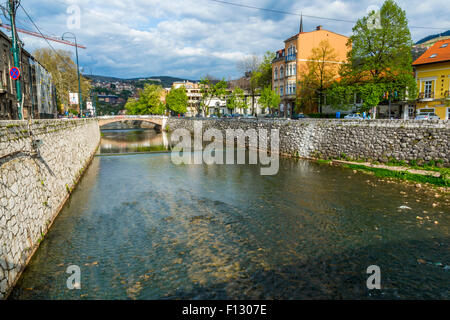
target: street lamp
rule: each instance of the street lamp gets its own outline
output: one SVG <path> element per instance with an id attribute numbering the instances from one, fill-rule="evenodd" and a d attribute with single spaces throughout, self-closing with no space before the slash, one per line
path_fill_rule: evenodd
<path id="1" fill-rule="evenodd" d="M 62 40 L 66 40 L 64 38 L 66 34 L 70 34 L 72 36 L 69 38 L 73 38 L 75 40 L 76 56 L 77 69 L 78 81 L 78 87 L 79 101 L 79 106 L 81 116 L 82 114 L 82 98 L 81 87 L 80 70 L 78 56 L 78 49 L 76 35 L 70 32 L 67 32 L 62 35 Z"/>
<path id="2" fill-rule="evenodd" d="M 94 116 L 96 112 L 96 103 L 94 93 L 91 85 L 90 93 L 89 91 L 89 96 L 91 100 L 93 109 L 92 116 Z M 91 78 L 91 82 L 93 78 L 93 76 L 92 69 L 88 66 L 84 66 L 86 67 L 82 67 L 82 73 L 86 74 L 85 72 L 85 68 L 89 69 L 90 74 Z"/>

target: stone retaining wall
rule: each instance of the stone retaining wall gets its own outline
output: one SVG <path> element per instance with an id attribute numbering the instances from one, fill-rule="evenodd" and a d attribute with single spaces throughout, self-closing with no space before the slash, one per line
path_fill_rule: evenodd
<path id="1" fill-rule="evenodd" d="M 100 139 L 100 131 L 96 120 L 37 120 L 29 123 L 25 121 L 0 121 L 0 299 L 4 298 L 15 283 L 56 216 L 60 210 L 97 149 Z"/>
<path id="2" fill-rule="evenodd" d="M 292 120 L 262 120 L 206 119 L 201 121 L 204 130 L 215 128 L 223 131 L 228 128 L 245 130 L 263 128 L 268 130 L 273 129 L 280 129 L 280 153 L 287 155 L 308 158 L 337 158 L 346 157 L 357 160 L 362 159 L 385 162 L 390 158 L 407 161 L 416 160 L 428 161 L 433 160 L 437 161 L 442 160 L 446 165 L 450 165 L 450 124 L 449 120 L 441 121 L 375 120 L 367 121 L 316 119 Z M 193 132 L 193 121 L 189 119 L 169 118 L 166 127 L 171 131 L 180 128 L 185 128 Z"/>

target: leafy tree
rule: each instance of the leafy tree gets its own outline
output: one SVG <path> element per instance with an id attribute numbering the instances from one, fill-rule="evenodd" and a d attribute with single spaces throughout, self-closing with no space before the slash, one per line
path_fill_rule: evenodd
<path id="1" fill-rule="evenodd" d="M 255 112 L 255 98 L 259 91 L 268 86 L 272 84 L 272 62 L 276 55 L 272 52 L 267 52 L 262 59 L 257 56 L 251 56 L 244 59 L 238 63 L 238 69 L 242 71 L 245 76 L 249 78 L 248 88 L 245 88 L 249 91 L 252 98 L 252 114 L 256 113 Z"/>
<path id="2" fill-rule="evenodd" d="M 75 63 L 72 59 L 72 52 L 61 50 L 57 50 L 56 53 L 52 50 L 48 48 L 34 50 L 34 57 L 51 73 L 56 89 L 59 113 L 63 113 L 65 107 L 69 110 L 69 92 L 73 92 L 78 93 L 78 82 L 77 67 Z M 83 102 L 86 102 L 90 92 L 91 85 L 89 80 L 80 75 L 81 83 L 81 87 Z"/>
<path id="3" fill-rule="evenodd" d="M 274 91 L 271 88 L 271 86 L 266 86 L 262 91 L 261 96 L 259 101 L 263 108 L 268 108 L 273 111 L 274 109 L 278 109 L 278 107 L 281 101 L 281 97 Z"/>
<path id="4" fill-rule="evenodd" d="M 273 61 L 275 57 L 275 53 L 271 52 L 266 52 L 261 62 L 258 66 L 257 70 L 253 75 L 256 84 L 258 88 L 262 89 L 268 86 L 272 85 L 273 72 L 272 71 L 272 61 Z"/>
<path id="5" fill-rule="evenodd" d="M 218 98 L 222 99 L 227 93 L 227 88 L 228 86 L 226 80 L 217 81 L 213 80 L 209 77 L 204 77 L 200 82 L 200 91 L 202 95 L 201 103 L 201 107 L 206 111 L 206 115 L 209 115 L 210 104 L 213 98 Z"/>
<path id="6" fill-rule="evenodd" d="M 125 108 L 129 114 L 134 115 L 162 114 L 164 113 L 165 109 L 162 99 L 164 89 L 160 86 L 146 84 L 144 88 L 140 93 L 139 99 L 137 100 L 130 98 L 126 104 Z"/>
<path id="7" fill-rule="evenodd" d="M 304 69 L 300 71 L 300 96 L 301 100 L 298 106 L 303 109 L 315 109 L 316 101 L 317 101 L 319 113 L 322 113 L 323 93 L 324 89 L 337 77 L 339 69 L 337 63 L 329 63 L 332 62 L 337 62 L 337 54 L 334 49 L 330 44 L 328 40 L 324 40 L 319 43 L 318 47 L 312 48 L 312 53 L 308 60 Z"/>
<path id="8" fill-rule="evenodd" d="M 326 94 L 327 103 L 330 103 L 331 107 L 335 109 L 344 109 L 348 108 L 348 106 L 354 102 L 354 93 L 357 91 L 355 86 L 351 85 L 352 84 L 343 85 L 339 82 L 335 82 L 327 89 Z"/>
<path id="9" fill-rule="evenodd" d="M 100 101 L 97 101 L 96 104 L 96 109 L 97 115 L 101 115 L 99 116 L 106 115 L 118 115 L 120 111 L 124 110 L 123 109 L 123 105 L 112 105 L 108 103 Z"/>
<path id="10" fill-rule="evenodd" d="M 248 107 L 246 102 L 245 101 L 244 91 L 240 88 L 236 86 L 227 100 L 227 108 L 233 111 L 233 110 L 240 109 L 247 109 Z"/>
<path id="11" fill-rule="evenodd" d="M 386 0 L 380 10 L 381 24 L 381 28 L 372 27 L 370 23 L 371 18 L 375 12 L 373 11 L 369 15 L 358 20 L 353 29 L 353 34 L 350 38 L 349 43 L 353 46 L 352 50 L 348 52 L 348 57 L 351 67 L 350 72 L 354 76 L 367 77 L 374 82 L 384 82 L 386 78 L 396 78 L 399 74 L 408 73 L 412 73 L 412 59 L 411 48 L 413 44 L 406 17 L 406 13 L 392 0 Z"/>
<path id="12" fill-rule="evenodd" d="M 132 91 L 128 90 L 122 90 L 119 94 L 118 96 L 123 99 L 126 100 L 128 100 L 129 97 L 133 95 Z"/>
<path id="13" fill-rule="evenodd" d="M 248 83 L 245 89 L 249 92 L 252 98 L 252 102 L 251 113 L 254 114 L 255 104 L 255 99 L 257 92 L 260 75 L 258 71 L 261 64 L 261 60 L 259 56 L 253 55 L 246 58 L 238 62 L 237 66 L 239 70 L 243 73 L 246 78 L 248 78 Z"/>
<path id="14" fill-rule="evenodd" d="M 176 89 L 172 89 L 168 95 L 166 97 L 166 107 L 170 110 L 178 114 L 184 114 L 187 112 L 188 98 L 185 87 L 181 87 Z"/>
<path id="15" fill-rule="evenodd" d="M 413 72 L 411 51 L 412 43 L 405 12 L 392 0 L 386 0 L 380 10 L 381 28 L 374 27 L 370 22 L 375 12 L 371 12 L 368 16 L 359 19 L 353 29 L 353 34 L 348 43 L 352 45 L 352 49 L 348 54 L 348 64 L 341 69 L 342 78 L 340 83 L 333 85 L 327 93 L 327 100 L 334 105 L 339 105 L 343 100 L 341 94 L 344 90 L 337 88 L 344 85 L 353 92 L 346 92 L 351 95 L 358 94 L 364 102 L 363 111 L 367 111 L 378 105 L 387 94 L 390 100 L 393 95 L 396 99 L 413 100 L 417 98 L 417 87 Z M 335 98 L 341 101 L 331 101 Z"/>

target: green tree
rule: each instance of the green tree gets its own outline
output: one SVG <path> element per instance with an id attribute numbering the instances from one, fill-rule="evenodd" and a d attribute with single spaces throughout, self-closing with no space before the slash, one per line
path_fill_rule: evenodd
<path id="1" fill-rule="evenodd" d="M 201 107 L 206 111 L 206 115 L 209 115 L 210 104 L 213 98 L 217 98 L 222 99 L 226 96 L 228 84 L 224 79 L 219 81 L 214 80 L 207 76 L 200 81 L 200 91 L 202 95 L 201 103 Z"/>
<path id="2" fill-rule="evenodd" d="M 275 57 L 275 53 L 271 52 L 266 52 L 259 65 L 256 72 L 255 71 L 252 77 L 253 77 L 256 85 L 259 89 L 263 89 L 268 86 L 272 85 L 273 72 L 272 71 L 272 61 L 273 61 Z"/>
<path id="3" fill-rule="evenodd" d="M 146 84 L 144 88 L 140 93 L 139 99 L 137 100 L 130 98 L 126 104 L 125 109 L 127 110 L 128 114 L 135 115 L 163 114 L 165 111 L 165 107 L 162 101 L 163 92 L 164 90 L 161 86 L 153 85 Z"/>
<path id="4" fill-rule="evenodd" d="M 178 114 L 184 114 L 187 112 L 188 98 L 185 87 L 181 87 L 176 89 L 172 89 L 168 95 L 166 97 L 166 107 L 170 110 Z"/>
<path id="5" fill-rule="evenodd" d="M 119 94 L 118 96 L 123 99 L 126 100 L 128 100 L 129 97 L 132 96 L 133 93 L 129 90 L 122 90 Z"/>
<path id="6" fill-rule="evenodd" d="M 381 19 L 379 27 L 371 23 L 376 12 L 372 12 L 367 16 L 359 19 L 353 29 L 353 34 L 350 38 L 349 43 L 353 48 L 348 54 L 348 64 L 341 69 L 342 81 L 338 84 L 333 85 L 327 95 L 330 99 L 338 97 L 342 101 L 329 101 L 334 105 L 339 105 L 343 100 L 340 94 L 345 91 L 337 88 L 340 86 L 346 86 L 354 90 L 349 95 L 359 95 L 364 102 L 363 111 L 367 111 L 378 105 L 385 95 L 389 92 L 389 97 L 396 96 L 397 99 L 406 100 L 414 100 L 417 96 L 417 87 L 413 72 L 411 51 L 412 43 L 405 12 L 392 0 L 386 0 L 380 10 L 379 15 Z"/>
<path id="7" fill-rule="evenodd" d="M 227 100 L 227 108 L 233 111 L 237 109 L 247 109 L 248 107 L 245 101 L 245 97 L 244 92 L 241 88 L 237 87 L 236 86 Z"/>
<path id="8" fill-rule="evenodd" d="M 281 101 L 281 97 L 274 91 L 271 88 L 271 86 L 267 86 L 262 90 L 261 95 L 259 102 L 263 107 L 263 109 L 268 108 L 273 111 L 273 110 L 277 110 Z"/>
<path id="9" fill-rule="evenodd" d="M 255 112 L 255 99 L 256 95 L 260 92 L 267 86 L 272 85 L 272 62 L 275 57 L 275 53 L 271 52 L 266 52 L 263 58 L 256 56 L 251 56 L 244 59 L 238 63 L 238 69 L 242 71 L 247 78 L 249 78 L 248 88 L 245 88 L 249 91 L 252 98 L 252 102 L 251 113 L 254 114 Z"/>
<path id="10" fill-rule="evenodd" d="M 380 10 L 381 24 L 379 27 L 372 25 L 371 20 L 376 12 L 372 11 L 369 15 L 359 19 L 353 29 L 353 34 L 350 38 L 349 42 L 352 46 L 352 50 L 348 54 L 348 58 L 351 67 L 350 72 L 353 76 L 368 78 L 374 82 L 385 82 L 386 78 L 390 79 L 395 78 L 400 74 L 408 73 L 413 74 L 411 48 L 413 44 L 406 17 L 406 13 L 392 0 L 386 0 Z"/>

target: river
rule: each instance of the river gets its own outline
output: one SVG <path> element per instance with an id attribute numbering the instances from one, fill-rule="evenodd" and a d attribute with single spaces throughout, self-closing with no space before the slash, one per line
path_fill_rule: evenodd
<path id="1" fill-rule="evenodd" d="M 280 172 L 274 176 L 261 176 L 258 165 L 173 165 L 169 153 L 154 153 L 169 149 L 169 136 L 149 130 L 109 130 L 103 132 L 100 150 L 24 272 L 9 299 L 432 299 L 449 299 L 450 262 L 449 237 L 450 217 L 448 197 L 403 183 L 392 182 L 344 168 L 295 159 L 280 159 Z M 369 290 L 366 285 L 367 268 L 372 265 L 380 266 L 382 290 Z M 81 268 L 81 290 L 68 290 L 66 268 L 75 264 Z"/>

